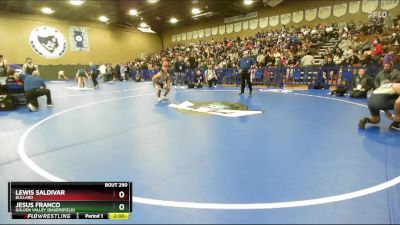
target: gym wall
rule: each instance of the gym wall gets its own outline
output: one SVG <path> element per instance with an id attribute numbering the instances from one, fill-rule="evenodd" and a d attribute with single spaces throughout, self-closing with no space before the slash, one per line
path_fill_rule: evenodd
<path id="1" fill-rule="evenodd" d="M 34 63 L 41 65 L 73 65 L 82 64 L 87 65 L 90 61 L 96 64 L 103 63 L 111 63 L 126 62 L 137 57 L 140 53 L 159 52 L 162 48 L 162 42 L 158 35 L 154 34 L 147 34 L 136 30 L 123 28 L 107 28 L 105 24 L 100 23 L 86 23 L 71 21 L 64 21 L 41 15 L 38 16 L 17 14 L 6 12 L 0 12 L 0 54 L 3 54 L 10 64 L 20 64 L 24 63 L 26 57 L 32 57 Z M 49 26 L 55 28 L 63 34 L 67 44 L 66 53 L 61 57 L 57 59 L 48 59 L 44 58 L 35 52 L 31 47 L 29 41 L 30 33 L 39 26 Z M 89 51 L 85 52 L 75 51 L 71 51 L 70 33 L 69 32 L 70 26 L 87 27 L 89 44 Z"/>
<path id="2" fill-rule="evenodd" d="M 292 26 L 298 27 L 305 25 L 314 25 L 320 23 L 326 23 L 346 21 L 354 20 L 355 22 L 362 21 L 368 21 L 368 13 L 362 12 L 362 0 L 360 1 L 359 11 L 354 14 L 349 13 L 348 8 L 345 15 L 340 17 L 333 16 L 333 6 L 342 3 L 356 2 L 358 1 L 330 0 L 308 0 L 304 1 L 298 0 L 286 0 L 274 8 L 267 7 L 259 10 L 255 9 L 250 11 L 258 11 L 258 18 L 247 19 L 248 22 L 250 20 L 256 19 L 300 11 L 318 8 L 326 6 L 332 6 L 332 12 L 330 16 L 325 19 L 321 19 L 318 15 L 313 21 L 307 21 L 303 18 L 302 22 L 296 23 L 292 21 L 285 26 L 288 28 Z M 182 27 L 177 24 L 173 24 L 169 25 L 169 30 L 163 34 L 163 41 L 164 47 L 170 47 L 174 45 L 183 43 L 187 44 L 193 42 L 197 42 L 201 40 L 209 41 L 213 39 L 219 41 L 226 37 L 231 38 L 251 36 L 255 35 L 258 32 L 264 30 L 271 30 L 280 29 L 282 26 L 280 21 L 278 25 L 273 27 L 268 24 L 268 26 L 264 28 L 258 28 L 254 30 L 249 29 L 238 32 L 226 33 L 222 35 L 211 35 L 210 37 L 206 37 L 188 40 L 189 39 L 172 42 L 172 35 L 175 35 L 199 30 L 203 30 L 207 28 L 217 27 L 223 25 L 233 24 L 238 22 L 242 22 L 246 20 L 228 23 L 224 23 L 224 19 L 214 19 L 212 16 L 210 19 L 199 22 L 187 27 Z M 381 9 L 381 0 L 366 0 L 369 1 L 374 1 L 378 2 L 378 6 L 375 11 L 381 12 L 388 11 L 393 16 L 400 14 L 400 3 L 396 8 L 389 10 Z"/>

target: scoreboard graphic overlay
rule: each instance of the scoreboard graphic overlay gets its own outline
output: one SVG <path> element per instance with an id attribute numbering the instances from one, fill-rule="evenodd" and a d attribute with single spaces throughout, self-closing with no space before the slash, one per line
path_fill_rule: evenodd
<path id="1" fill-rule="evenodd" d="M 12 219 L 100 219 L 123 220 L 128 219 L 132 210 L 132 182 L 8 182 L 8 210 L 11 215 Z"/>

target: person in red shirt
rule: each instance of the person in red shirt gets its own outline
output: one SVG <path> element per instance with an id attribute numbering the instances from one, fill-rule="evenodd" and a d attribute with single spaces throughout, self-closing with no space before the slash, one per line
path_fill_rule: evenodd
<path id="1" fill-rule="evenodd" d="M 373 55 L 375 56 L 379 56 L 383 55 L 383 49 L 382 45 L 379 40 L 380 39 L 375 39 L 373 43 L 375 47 L 374 46 L 374 50 Z"/>

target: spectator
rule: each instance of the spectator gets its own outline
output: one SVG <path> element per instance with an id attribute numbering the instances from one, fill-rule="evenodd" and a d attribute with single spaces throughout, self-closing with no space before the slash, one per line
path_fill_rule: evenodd
<path id="1" fill-rule="evenodd" d="M 32 60 L 29 56 L 27 59 L 26 57 L 26 63 L 23 65 L 22 70 L 23 73 L 28 75 L 32 75 L 34 71 L 40 72 L 39 71 L 39 69 L 37 65 L 33 64 Z"/>
<path id="2" fill-rule="evenodd" d="M 127 65 L 121 64 L 120 67 L 120 72 L 121 80 L 123 81 L 127 81 L 128 79 L 128 69 Z"/>
<path id="3" fill-rule="evenodd" d="M 100 77 L 104 80 L 102 81 L 105 82 L 107 81 L 106 72 L 107 74 L 107 68 L 105 64 L 101 64 L 98 69 L 100 73 Z"/>
<path id="4" fill-rule="evenodd" d="M 262 53 L 257 56 L 257 62 L 258 66 L 263 67 L 265 66 L 265 53 L 263 50 Z"/>
<path id="5" fill-rule="evenodd" d="M 175 63 L 174 67 L 175 81 L 175 85 L 178 86 L 178 85 L 183 86 L 184 84 L 185 76 L 186 72 L 186 68 L 185 63 L 181 55 L 179 55 L 177 60 Z"/>
<path id="6" fill-rule="evenodd" d="M 332 57 L 330 56 L 327 57 L 327 61 L 323 66 L 323 79 L 326 80 L 336 79 L 336 75 L 338 74 L 338 70 L 335 63 L 333 61 Z"/>
<path id="7" fill-rule="evenodd" d="M 214 69 L 211 64 L 209 64 L 207 70 L 205 71 L 206 83 L 211 88 L 213 85 L 215 88 L 218 82 L 218 77 L 215 70 Z"/>
<path id="8" fill-rule="evenodd" d="M 118 63 L 114 66 L 113 70 L 114 68 L 113 73 L 113 79 L 114 81 L 119 80 L 121 80 L 122 76 L 121 71 L 121 67 L 122 67 L 120 63 Z"/>
<path id="9" fill-rule="evenodd" d="M 45 82 L 41 77 L 40 79 L 40 75 L 38 71 L 34 71 L 31 77 L 31 75 L 15 73 L 14 71 L 10 71 L 10 74 L 13 73 L 16 80 L 22 80 L 24 84 L 24 89 L 28 104 L 27 105 L 28 109 L 32 112 L 34 112 L 38 111 L 38 102 L 37 98 L 41 96 L 46 95 L 47 99 L 47 105 L 52 107 L 53 103 L 51 97 L 51 93 L 49 89 L 46 88 L 46 86 Z"/>
<path id="10" fill-rule="evenodd" d="M 107 64 L 106 66 L 106 70 L 105 77 L 106 77 L 105 82 L 109 81 L 113 78 L 114 74 L 114 69 L 112 65 L 111 64 Z"/>
<path id="11" fill-rule="evenodd" d="M 339 66 L 342 65 L 342 64 L 344 60 L 343 54 L 341 52 L 337 52 L 334 57 L 333 60 L 335 64 L 335 65 Z"/>
<path id="12" fill-rule="evenodd" d="M 384 69 L 380 72 L 377 75 L 375 79 L 374 84 L 375 88 L 377 88 L 386 83 L 400 83 L 400 72 L 396 69 L 394 69 L 393 65 L 390 63 L 386 64 L 384 64 Z"/>
<path id="13" fill-rule="evenodd" d="M 395 52 L 392 48 L 388 53 L 384 55 L 383 61 L 383 65 L 387 64 L 391 63 L 389 64 L 394 64 L 395 58 Z"/>
<path id="14" fill-rule="evenodd" d="M 308 50 L 306 54 L 306 55 L 302 57 L 301 62 L 301 64 L 304 70 L 303 69 L 304 73 L 303 79 L 306 80 L 308 79 L 308 75 L 310 71 L 310 69 L 314 64 L 314 58 Z"/>
<path id="15" fill-rule="evenodd" d="M 91 61 L 89 64 L 90 69 L 89 67 L 89 73 L 93 83 L 94 88 L 98 88 L 98 85 L 97 78 L 99 74 L 99 71 L 96 65 L 94 65 Z"/>
<path id="16" fill-rule="evenodd" d="M 364 68 L 360 68 L 358 71 L 358 74 L 354 76 L 353 81 L 353 86 L 352 84 L 353 89 L 350 95 L 350 97 L 359 98 L 366 98 L 367 96 L 367 92 L 372 89 L 374 85 L 371 77 L 364 75 L 366 74 L 366 70 Z"/>
<path id="17" fill-rule="evenodd" d="M 301 58 L 301 63 L 302 67 L 308 67 L 313 66 L 314 62 L 314 57 L 309 53 L 311 52 L 307 52 L 305 56 L 303 56 L 302 60 Z"/>
<path id="18" fill-rule="evenodd" d="M 0 77 L 6 77 L 7 75 L 8 66 L 7 61 L 2 54 L 1 56 L 0 54 Z"/>
<path id="19" fill-rule="evenodd" d="M 196 75 L 194 79 L 195 80 L 194 84 L 196 88 L 202 88 L 203 86 L 203 76 L 201 72 L 201 70 L 197 70 L 196 73 Z"/>
<path id="20" fill-rule="evenodd" d="M 379 39 L 376 38 L 373 42 L 374 46 L 374 50 L 373 53 L 374 56 L 382 56 L 383 54 L 383 49 L 382 44 L 381 44 Z"/>

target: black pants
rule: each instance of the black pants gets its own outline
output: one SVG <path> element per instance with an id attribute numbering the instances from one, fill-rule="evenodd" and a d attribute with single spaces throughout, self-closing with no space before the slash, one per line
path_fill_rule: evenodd
<path id="1" fill-rule="evenodd" d="M 29 103 L 31 104 L 35 107 L 37 108 L 38 107 L 38 103 L 37 98 L 41 96 L 46 95 L 47 99 L 47 104 L 52 104 L 51 93 L 49 89 L 32 89 L 34 90 L 26 91 L 25 94 L 27 99 L 28 105 Z"/>
<path id="2" fill-rule="evenodd" d="M 245 93 L 244 92 L 246 81 L 250 91 L 252 91 L 252 84 L 250 78 L 250 73 L 246 71 L 247 72 L 243 71 L 242 70 L 241 77 L 241 93 Z"/>
<path id="3" fill-rule="evenodd" d="M 357 98 L 367 98 L 367 93 L 366 91 L 356 90 L 354 91 L 350 94 L 350 97 Z"/>
<path id="4" fill-rule="evenodd" d="M 217 83 L 217 79 L 216 78 L 212 78 L 212 79 L 207 81 L 210 88 L 214 85 L 218 84 Z"/>
<path id="5" fill-rule="evenodd" d="M 94 87 L 98 86 L 97 77 L 99 76 L 96 74 L 92 74 L 91 76 Z"/>
<path id="6" fill-rule="evenodd" d="M 368 107 L 372 116 L 380 116 L 380 110 L 392 110 L 394 109 L 394 105 L 399 95 L 395 94 L 396 95 L 386 94 L 374 94 L 374 92 L 368 100 Z"/>

